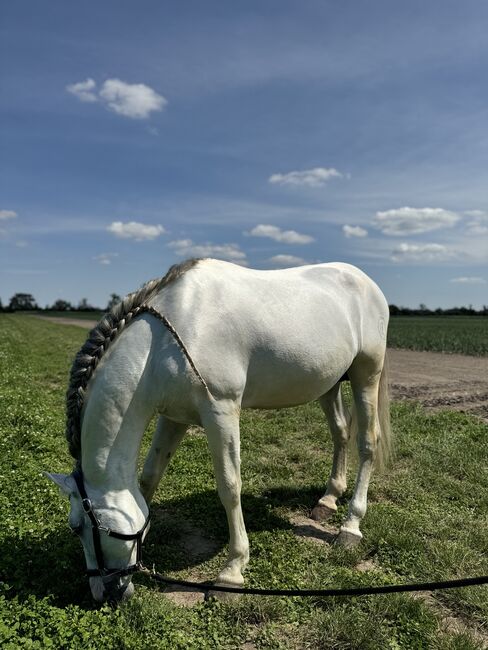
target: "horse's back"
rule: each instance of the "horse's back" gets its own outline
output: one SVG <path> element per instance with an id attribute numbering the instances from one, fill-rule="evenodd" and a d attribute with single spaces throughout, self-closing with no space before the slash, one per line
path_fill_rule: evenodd
<path id="1" fill-rule="evenodd" d="M 388 317 L 386 300 L 372 280 L 356 267 L 340 263 L 321 264 L 269 271 L 249 269 L 226 262 L 210 259 L 201 261 L 171 286 L 166 287 L 154 302 L 167 315 L 182 337 L 198 367 L 210 383 L 217 384 L 223 392 L 243 392 L 243 406 L 278 406 L 309 401 L 329 389 L 345 372 L 359 352 L 368 346 L 377 346 L 384 334 Z"/>

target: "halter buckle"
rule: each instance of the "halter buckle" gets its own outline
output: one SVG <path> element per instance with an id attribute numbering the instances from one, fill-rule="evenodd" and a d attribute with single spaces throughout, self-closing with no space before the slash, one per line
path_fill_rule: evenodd
<path id="1" fill-rule="evenodd" d="M 85 513 L 88 513 L 92 511 L 92 504 L 90 499 L 88 498 L 82 498 L 82 506 Z"/>

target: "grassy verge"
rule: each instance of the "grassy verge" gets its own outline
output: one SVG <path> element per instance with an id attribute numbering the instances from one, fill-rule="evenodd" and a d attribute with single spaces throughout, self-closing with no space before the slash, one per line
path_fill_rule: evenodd
<path id="1" fill-rule="evenodd" d="M 209 602 L 179 609 L 143 577 L 137 577 L 136 597 L 118 610 L 96 609 L 90 601 L 79 542 L 68 534 L 66 519 L 68 504 L 42 475 L 42 470 L 67 471 L 72 467 L 63 436 L 64 391 L 71 358 L 85 336 L 84 331 L 11 315 L 0 317 L 0 363 L 3 369 L 0 390 L 0 476 L 1 546 L 0 643 L 4 648 L 239 648 L 243 646 L 263 648 L 482 648 L 488 615 L 488 588 L 481 587 L 438 593 L 432 603 L 407 595 L 327 600 L 323 599 L 243 598 L 233 603 Z M 243 504 L 251 542 L 251 562 L 247 577 L 249 586 L 320 587 L 450 578 L 487 573 L 488 524 L 487 427 L 474 418 L 451 412 L 428 416 L 416 405 L 394 405 L 393 414 L 398 450 L 393 468 L 372 481 L 369 510 L 363 525 L 364 541 L 358 549 L 348 551 L 297 536 L 289 514 L 308 513 L 323 489 L 331 458 L 331 447 L 321 411 L 314 404 L 295 409 L 242 414 Z M 197 431 L 187 437 L 174 459 L 154 501 L 153 524 L 144 550 L 147 563 L 178 576 L 212 578 L 225 556 L 227 535 L 224 511 L 217 499 L 205 437 Z M 187 531 L 206 540 L 196 554 Z M 448 616 L 456 623 L 449 630 L 441 621 Z M 345 512 L 345 501 L 340 507 L 335 524 Z M 357 565 L 367 561 L 368 571 L 359 571 Z"/>
<path id="2" fill-rule="evenodd" d="M 488 318 L 475 316 L 468 317 L 458 316 L 395 316 L 390 319 L 388 335 L 388 346 L 415 350 L 465 354 L 473 356 L 488 356 Z"/>

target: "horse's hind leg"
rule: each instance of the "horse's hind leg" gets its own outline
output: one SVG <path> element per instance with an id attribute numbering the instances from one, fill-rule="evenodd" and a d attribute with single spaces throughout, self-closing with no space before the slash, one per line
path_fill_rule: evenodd
<path id="1" fill-rule="evenodd" d="M 219 413 L 212 412 L 202 416 L 202 421 L 205 427 L 210 451 L 212 456 L 218 492 L 220 498 L 226 512 L 229 530 L 229 550 L 226 564 L 217 577 L 216 584 L 242 585 L 244 581 L 242 572 L 249 560 L 249 545 L 241 507 L 240 444 L 239 415 L 235 405 L 231 405 L 228 410 L 219 408 Z"/>
<path id="2" fill-rule="evenodd" d="M 332 468 L 325 493 L 319 500 L 312 512 L 312 518 L 318 520 L 325 520 L 337 511 L 337 501 L 347 488 L 347 448 L 349 436 L 349 427 L 348 418 L 343 407 L 340 383 L 337 383 L 334 387 L 320 398 L 319 402 L 327 418 L 333 440 L 334 450 Z"/>
<path id="3" fill-rule="evenodd" d="M 188 429 L 188 425 L 177 423 L 170 420 L 163 416 L 161 416 L 158 421 L 152 442 L 151 447 L 146 459 L 142 473 L 140 483 L 141 491 L 147 503 L 149 504 L 165 470 L 177 447 Z"/>
<path id="4" fill-rule="evenodd" d="M 378 409 L 378 394 L 382 363 L 376 358 L 362 356 L 357 358 L 348 372 L 350 378 L 357 418 L 357 440 L 359 456 L 359 466 L 354 491 L 350 502 L 347 516 L 336 542 L 345 546 L 354 546 L 361 540 L 360 523 L 366 512 L 367 506 L 367 495 L 370 478 L 375 458 L 379 436 Z"/>

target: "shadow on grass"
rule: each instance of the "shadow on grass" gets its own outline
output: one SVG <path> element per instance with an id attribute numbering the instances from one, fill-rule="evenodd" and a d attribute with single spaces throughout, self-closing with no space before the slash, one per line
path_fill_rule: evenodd
<path id="1" fill-rule="evenodd" d="M 52 604 L 59 606 L 75 604 L 87 609 L 92 608 L 91 597 L 87 581 L 84 576 L 85 564 L 79 541 L 71 536 L 67 528 L 62 528 L 51 532 L 44 538 L 26 535 L 19 539 L 7 538 L 0 542 L 1 565 L 0 572 L 0 580 L 10 586 L 5 596 L 10 597 L 18 596 L 22 599 L 32 595 L 38 598 L 50 597 Z"/>
<path id="2" fill-rule="evenodd" d="M 83 552 L 79 540 L 71 536 L 66 528 L 62 527 L 43 538 L 35 536 L 25 536 L 20 539 L 8 538 L 0 542 L 2 565 L 0 569 L 0 579 L 10 586 L 5 596 L 25 598 L 32 595 L 38 598 L 50 597 L 53 605 L 63 607 L 72 603 L 88 610 L 94 607 L 87 580 L 84 575 L 85 567 Z M 208 490 L 160 503 L 154 503 L 151 507 L 151 528 L 144 544 L 143 559 L 147 566 L 154 564 L 159 572 L 166 573 L 190 569 L 213 558 L 223 550 L 228 540 L 228 529 L 224 510 L 215 491 Z M 285 487 L 269 489 L 261 495 L 242 494 L 242 503 L 247 529 L 251 532 L 280 530 L 291 530 L 295 527 L 285 518 L 276 513 L 275 508 L 280 507 L 310 509 L 321 492 L 316 488 L 293 489 Z M 137 576 L 136 581 L 148 584 L 147 578 Z"/>

